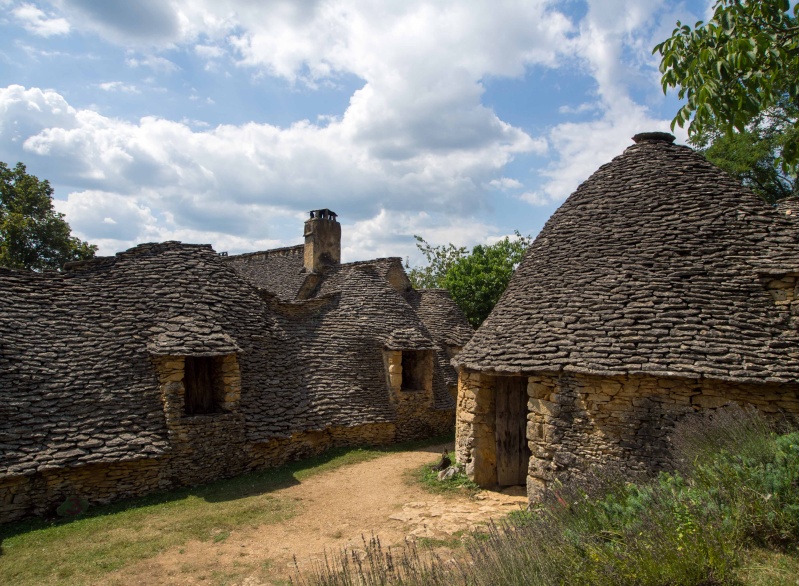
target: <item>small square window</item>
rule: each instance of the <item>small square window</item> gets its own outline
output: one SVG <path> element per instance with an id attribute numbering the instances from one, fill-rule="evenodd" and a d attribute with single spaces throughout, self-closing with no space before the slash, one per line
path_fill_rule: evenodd
<path id="1" fill-rule="evenodd" d="M 186 415 L 212 414 L 223 411 L 224 397 L 224 387 L 220 369 L 220 359 L 213 357 L 185 357 L 184 383 L 185 393 L 184 398 Z"/>
<path id="2" fill-rule="evenodd" d="M 428 358 L 429 352 L 423 351 L 402 351 L 402 382 L 401 386 L 403 390 L 424 390 L 429 386 L 426 384 L 428 376 L 432 374 L 431 368 L 428 368 Z"/>

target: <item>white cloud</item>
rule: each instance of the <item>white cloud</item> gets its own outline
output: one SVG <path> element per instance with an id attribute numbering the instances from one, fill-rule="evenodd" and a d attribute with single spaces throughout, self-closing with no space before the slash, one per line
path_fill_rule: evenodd
<path id="1" fill-rule="evenodd" d="M 536 148 L 536 140 L 499 122 L 497 134 L 475 142 L 468 149 L 455 145 L 418 145 L 415 150 L 386 157 L 383 137 L 362 136 L 358 122 L 347 115 L 320 127 L 305 120 L 284 128 L 265 124 L 223 125 L 210 129 L 193 129 L 186 124 L 146 116 L 136 123 L 106 117 L 94 111 L 73 108 L 56 92 L 12 86 L 0 90 L 0 138 L 5 137 L 7 128 L 16 131 L 17 142 L 10 159 L 47 161 L 49 178 L 56 184 L 83 186 L 83 191 L 68 195 L 68 218 L 86 239 L 111 241 L 117 232 L 119 244 L 176 235 L 217 234 L 222 242 L 250 242 L 300 238 L 299 228 L 288 231 L 283 224 L 264 226 L 263 217 L 283 217 L 323 206 L 335 206 L 344 219 L 355 223 L 379 216 L 382 211 L 400 217 L 422 209 L 445 218 L 450 212 L 459 218 L 484 206 L 484 187 L 516 153 Z M 136 221 L 113 214 L 121 210 Z M 368 240 L 358 241 L 362 251 L 368 247 Z M 111 217 L 117 224 L 103 221 Z"/>
<path id="2" fill-rule="evenodd" d="M 585 122 L 556 124 L 549 130 L 547 138 L 555 159 L 539 173 L 543 181 L 539 187 L 521 195 L 520 199 L 536 206 L 563 200 L 598 168 L 632 144 L 631 137 L 636 133 L 650 131 L 669 131 L 670 121 L 653 116 L 648 108 L 635 101 L 633 96 L 639 88 L 648 96 L 647 101 L 662 100 L 658 81 L 657 60 L 651 56 L 651 49 L 664 32 L 663 20 L 672 22 L 673 14 L 663 0 L 642 3 L 635 0 L 588 0 L 589 12 L 580 24 L 580 33 L 570 41 L 574 53 L 589 70 L 597 85 L 595 102 L 587 102 L 574 109 L 560 107 L 561 114 L 595 112 L 595 118 Z M 685 132 L 676 131 L 678 141 L 685 139 Z"/>
<path id="3" fill-rule="evenodd" d="M 240 0 L 141 0 L 136 11 L 122 0 L 53 0 L 75 29 L 92 31 L 127 48 L 127 65 L 172 74 L 180 69 L 158 49 L 191 51 L 209 63 L 226 55 L 254 75 L 278 77 L 305 90 L 355 77 L 362 81 L 344 110 L 282 127 L 256 123 L 207 127 L 186 120 L 177 122 L 150 117 L 131 122 L 105 117 L 88 109 L 74 109 L 56 92 L 13 86 L 0 90 L 0 153 L 46 162 L 60 181 L 83 192 L 119 196 L 150 215 L 138 225 L 136 239 L 213 235 L 232 249 L 257 242 L 294 242 L 296 230 L 258 220 L 266 214 L 295 223 L 294 213 L 322 206 L 335 207 L 344 222 L 351 221 L 355 230 L 346 250 L 357 258 L 366 249 L 397 255 L 394 245 L 414 247 L 408 236 L 417 224 L 455 240 L 467 225 L 471 244 L 497 231 L 472 219 L 506 191 L 535 206 L 561 200 L 602 163 L 624 150 L 635 132 L 667 129 L 667 123 L 641 105 L 640 92 L 659 100 L 651 48 L 661 27 L 656 18 L 674 7 L 663 0 L 589 0 L 587 16 L 574 23 L 558 11 L 566 4 L 543 0 L 510 0 L 498 3 L 432 3 L 420 0 L 275 0 L 266 4 Z M 587 122 L 514 126 L 484 104 L 484 84 L 491 78 L 523 75 L 530 68 L 556 68 L 565 63 L 590 75 L 596 81 L 595 100 L 561 110 L 561 114 L 584 114 Z M 532 154 L 549 158 L 538 182 L 507 177 L 521 173 L 520 159 Z M 125 223 L 110 213 L 94 216 L 77 204 L 70 213 L 89 231 L 88 217 L 110 230 Z M 107 82 L 106 91 L 124 91 L 122 82 Z M 95 237 L 113 241 L 106 231 Z"/>
<path id="4" fill-rule="evenodd" d="M 521 200 L 534 206 L 542 206 L 547 205 L 551 202 L 549 198 L 545 195 L 539 192 L 535 191 L 527 191 L 516 196 Z"/>
<path id="5" fill-rule="evenodd" d="M 141 91 L 134 85 L 130 84 L 126 84 L 120 81 L 112 81 L 110 82 L 105 82 L 98 84 L 98 87 L 104 91 L 111 92 L 136 93 L 137 95 Z"/>
<path id="6" fill-rule="evenodd" d="M 637 105 L 627 99 L 613 108 L 609 108 L 600 120 L 582 123 L 564 123 L 553 128 L 549 136 L 550 143 L 559 155 L 559 159 L 540 174 L 547 179 L 540 192 L 523 198 L 534 205 L 563 200 L 575 190 L 580 183 L 586 179 L 603 164 L 608 162 L 632 144 L 631 136 L 640 132 L 656 131 L 671 132 L 669 120 L 653 118 L 643 106 Z M 676 134 L 678 142 L 684 142 L 687 137 L 684 131 L 677 129 Z"/>
<path id="7" fill-rule="evenodd" d="M 12 12 L 15 17 L 23 26 L 28 31 L 36 35 L 46 37 L 68 34 L 71 28 L 69 22 L 63 18 L 53 18 L 33 4 L 26 3 L 18 6 Z"/>
<path id="8" fill-rule="evenodd" d="M 217 59 L 221 57 L 226 53 L 221 47 L 210 45 L 197 45 L 193 48 L 195 53 L 202 58 L 207 59 Z"/>
<path id="9" fill-rule="evenodd" d="M 149 226 L 153 226 L 156 222 L 149 207 L 138 202 L 135 198 L 114 193 L 98 191 L 71 192 L 66 200 L 54 200 L 56 210 L 64 214 L 74 232 L 84 235 L 91 235 L 90 240 L 105 239 L 117 240 L 130 243 L 135 241 L 147 232 Z"/>
<path id="10" fill-rule="evenodd" d="M 126 59 L 126 62 L 129 67 L 136 68 L 148 68 L 158 73 L 167 74 L 173 73 L 181 69 L 175 63 L 163 57 L 150 55 L 142 58 L 130 57 Z"/>
<path id="11" fill-rule="evenodd" d="M 589 112 L 594 112 L 600 109 L 599 105 L 596 103 L 586 102 L 574 107 L 566 105 L 560 106 L 558 109 L 559 113 L 564 114 L 581 114 Z"/>
<path id="12" fill-rule="evenodd" d="M 489 183 L 489 187 L 503 191 L 522 188 L 523 184 L 519 181 L 515 179 L 506 177 L 500 177 L 500 178 L 491 180 Z"/>
<path id="13" fill-rule="evenodd" d="M 346 261 L 364 258 L 375 258 L 391 256 L 398 256 L 409 259 L 412 266 L 421 264 L 425 261 L 415 244 L 414 235 L 419 235 L 432 245 L 444 245 L 449 243 L 470 248 L 477 244 L 489 241 L 499 231 L 495 226 L 466 217 L 452 217 L 445 214 L 413 211 L 407 212 L 399 212 L 381 209 L 373 217 L 350 224 L 345 224 L 342 229 L 342 260 Z"/>

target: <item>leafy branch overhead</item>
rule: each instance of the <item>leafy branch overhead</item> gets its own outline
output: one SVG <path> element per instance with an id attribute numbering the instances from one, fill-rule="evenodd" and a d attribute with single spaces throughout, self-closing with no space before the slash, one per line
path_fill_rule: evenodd
<path id="1" fill-rule="evenodd" d="M 93 258 L 97 247 L 72 236 L 69 227 L 62 214 L 55 211 L 52 204 L 53 189 L 47 180 L 41 181 L 35 176 L 27 173 L 25 165 L 19 162 L 13 169 L 0 161 L 0 265 L 11 268 L 40 270 L 61 268 L 65 262 Z"/>
<path id="2" fill-rule="evenodd" d="M 686 100 L 673 120 L 672 127 L 689 125 L 689 133 L 692 137 L 719 128 L 729 135 L 735 132 L 745 132 L 753 123 L 765 116 L 778 116 L 786 105 L 795 112 L 799 104 L 799 3 L 791 7 L 789 0 L 764 0 L 758 1 L 716 0 L 713 17 L 707 22 L 697 22 L 693 28 L 678 22 L 671 37 L 656 46 L 653 52 L 661 54 L 662 90 L 677 88 L 678 98 Z M 795 176 L 799 165 L 799 121 L 795 116 L 784 123 L 782 131 L 788 135 L 779 153 L 779 163 L 783 171 Z"/>

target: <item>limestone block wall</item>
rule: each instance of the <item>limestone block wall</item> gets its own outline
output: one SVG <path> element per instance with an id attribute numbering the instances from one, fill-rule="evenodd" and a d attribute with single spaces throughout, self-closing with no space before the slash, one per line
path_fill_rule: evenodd
<path id="1" fill-rule="evenodd" d="M 391 403 L 395 407 L 397 415 L 395 438 L 397 442 L 444 434 L 451 431 L 454 424 L 455 415 L 452 410 L 435 410 L 433 390 L 433 351 L 426 351 L 422 366 L 423 389 L 403 389 L 402 384 L 402 351 L 386 350 L 384 354 Z"/>
<path id="2" fill-rule="evenodd" d="M 528 494 L 535 499 L 554 480 L 566 482 L 579 477 L 589 468 L 613 462 L 630 471 L 651 471 L 669 467 L 670 447 L 668 437 L 676 422 L 688 413 L 718 408 L 731 403 L 754 406 L 767 415 L 795 419 L 799 414 L 799 384 L 740 384 L 704 379 L 674 378 L 658 378 L 641 375 L 606 377 L 574 374 L 558 376 L 531 376 L 528 380 L 529 407 L 527 436 L 532 453 L 528 478 Z"/>
<path id="3" fill-rule="evenodd" d="M 170 444 L 172 449 L 169 457 L 165 459 L 161 474 L 170 486 L 193 485 L 239 474 L 248 468 L 250 458 L 246 436 L 244 416 L 238 410 L 240 395 L 240 372 L 235 354 L 215 357 L 219 364 L 216 373 L 221 379 L 217 383 L 222 385 L 221 412 L 201 415 L 185 415 L 185 390 L 183 382 L 184 368 L 184 358 L 177 356 L 162 356 L 153 358 L 158 374 Z"/>
<path id="4" fill-rule="evenodd" d="M 296 433 L 289 437 L 253 444 L 251 451 L 250 469 L 258 469 L 278 466 L 290 461 L 319 455 L 330 448 L 366 445 L 386 445 L 395 442 L 396 425 L 392 423 L 379 423 L 352 427 L 333 427 L 318 431 L 312 431 Z"/>
<path id="5" fill-rule="evenodd" d="M 659 378 L 642 375 L 612 376 L 546 373 L 528 376 L 527 440 L 531 452 L 527 482 L 528 494 L 532 500 L 538 499 L 553 481 L 567 482 L 581 477 L 589 468 L 613 463 L 630 472 L 659 470 L 668 467 L 670 455 L 669 435 L 677 421 L 688 413 L 721 407 L 730 403 L 755 406 L 765 414 L 799 420 L 799 384 L 740 384 L 704 379 L 680 378 Z M 456 429 L 456 448 L 458 461 L 465 464 L 468 475 L 481 486 L 496 485 L 496 418 L 494 393 L 495 377 L 465 369 L 460 372 Z"/>
<path id="6" fill-rule="evenodd" d="M 497 482 L 495 431 L 496 425 L 495 403 L 493 378 L 480 372 L 463 369 L 459 374 L 456 416 L 456 460 L 464 465 L 468 476 L 480 486 L 491 486 Z"/>
<path id="7" fill-rule="evenodd" d="M 313 456 L 335 447 L 362 445 L 384 445 L 400 441 L 442 434 L 452 429 L 454 418 L 453 410 L 433 410 L 432 386 L 416 391 L 401 390 L 401 352 L 393 353 L 387 371 L 391 380 L 398 382 L 390 390 L 397 412 L 397 421 L 350 426 L 332 426 L 322 430 L 297 432 L 287 437 L 258 443 L 248 439 L 243 414 L 239 412 L 240 376 L 237 359 L 234 354 L 217 357 L 216 381 L 223 389 L 219 412 L 200 415 L 185 414 L 184 358 L 179 356 L 156 356 L 151 359 L 156 367 L 170 448 L 158 457 L 111 463 L 102 463 L 66 468 L 55 468 L 24 476 L 9 477 L 0 480 L 0 522 L 7 522 L 27 517 L 51 514 L 69 496 L 79 496 L 96 505 L 184 486 L 196 485 L 262 468 L 278 466 L 288 461 Z"/>
<path id="8" fill-rule="evenodd" d="M 79 495 L 94 504 L 103 504 L 122 499 L 154 492 L 168 488 L 160 474 L 164 460 L 156 458 L 109 464 L 92 464 L 75 468 L 57 468 L 32 475 L 12 477 L 0 480 L 0 522 L 7 522 L 31 516 L 40 516 L 52 513 L 68 496 Z"/>

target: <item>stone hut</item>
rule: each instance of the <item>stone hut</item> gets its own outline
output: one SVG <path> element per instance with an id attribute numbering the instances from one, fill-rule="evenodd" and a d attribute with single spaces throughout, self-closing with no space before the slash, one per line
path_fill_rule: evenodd
<path id="1" fill-rule="evenodd" d="M 731 402 L 754 405 L 765 412 L 792 417 L 799 413 L 799 334 L 796 327 L 799 310 L 799 232 L 792 217 L 769 206 L 689 148 L 672 144 L 674 137 L 664 133 L 647 133 L 634 136 L 635 144 L 593 174 L 556 211 L 531 246 L 498 305 L 455 360 L 459 373 L 456 456 L 480 486 L 526 484 L 530 499 L 539 498 L 553 480 L 567 482 L 592 467 L 611 463 L 630 471 L 655 471 L 668 465 L 669 432 L 680 416 L 699 410 L 714 409 Z"/>
<path id="2" fill-rule="evenodd" d="M 115 256 L 68 264 L 61 273 L 0 270 L 0 522 L 51 512 L 68 497 L 76 495 L 96 503 L 205 482 L 315 454 L 334 446 L 388 443 L 446 432 L 454 423 L 456 373 L 446 357 L 467 343 L 473 331 L 445 291 L 412 291 L 398 258 L 341 265 L 329 248 L 340 246 L 340 228 L 331 211 L 318 219 L 329 223 L 321 243 L 237 257 L 219 255 L 208 246 L 171 242 L 141 245 Z M 313 259 L 305 270 L 304 257 Z"/>

